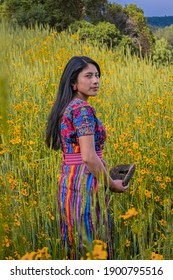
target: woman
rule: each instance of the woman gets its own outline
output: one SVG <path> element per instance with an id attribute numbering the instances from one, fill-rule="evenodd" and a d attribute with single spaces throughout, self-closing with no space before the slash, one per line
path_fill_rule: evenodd
<path id="1" fill-rule="evenodd" d="M 46 144 L 54 150 L 62 149 L 64 159 L 62 165 L 61 177 L 59 185 L 58 198 L 58 203 L 60 212 L 62 240 L 67 247 L 69 258 L 80 258 L 80 256 L 76 256 L 73 249 L 76 236 L 79 243 L 79 252 L 82 252 L 83 237 L 84 233 L 82 225 L 85 224 L 85 232 L 90 243 L 95 236 L 95 231 L 98 231 L 98 227 L 101 211 L 99 203 L 98 194 L 99 190 L 98 185 L 102 177 L 105 186 L 114 192 L 124 192 L 129 186 L 124 187 L 121 180 L 112 180 L 107 171 L 106 165 L 102 159 L 102 152 L 106 135 L 104 127 L 97 117 L 94 108 L 89 105 L 88 98 L 96 96 L 98 92 L 100 80 L 100 67 L 95 61 L 88 57 L 84 56 L 75 56 L 70 59 L 65 68 L 60 81 L 57 98 L 54 104 L 48 120 Z M 111 241 L 109 219 L 106 218 L 107 228 L 107 237 L 109 257 L 111 259 Z"/>

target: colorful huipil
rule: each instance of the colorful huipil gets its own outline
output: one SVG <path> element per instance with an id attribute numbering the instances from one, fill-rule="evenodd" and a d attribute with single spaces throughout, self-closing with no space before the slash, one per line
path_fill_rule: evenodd
<path id="1" fill-rule="evenodd" d="M 75 160 L 76 156 L 81 156 L 80 152 L 79 137 L 87 135 L 94 135 L 95 149 L 99 156 L 104 147 L 104 143 L 106 138 L 106 132 L 104 127 L 97 117 L 94 108 L 90 106 L 88 102 L 75 98 L 69 104 L 65 110 L 61 122 L 62 149 L 64 156 L 64 160 L 62 163 L 61 175 L 58 192 L 58 203 L 60 214 L 61 238 L 68 251 L 71 258 L 75 258 L 75 254 L 71 253 L 74 247 L 78 246 L 78 250 L 82 252 L 83 239 L 83 235 L 87 236 L 88 241 L 92 242 L 93 239 L 99 239 L 99 231 L 97 236 L 96 231 L 98 231 L 98 227 L 101 209 L 100 208 L 98 196 L 99 189 L 97 180 L 88 170 L 85 164 L 81 161 Z M 111 226 L 108 222 L 107 227 L 107 231 L 106 233 L 108 246 L 110 247 L 111 241 Z M 70 164 L 65 160 L 65 156 L 70 156 L 72 159 Z M 93 213 L 93 201 L 95 202 L 94 211 L 96 213 Z M 76 245 L 76 236 L 78 240 L 78 245 Z M 111 254 L 111 250 L 109 247 L 109 257 Z M 92 198 L 94 194 L 95 199 Z"/>

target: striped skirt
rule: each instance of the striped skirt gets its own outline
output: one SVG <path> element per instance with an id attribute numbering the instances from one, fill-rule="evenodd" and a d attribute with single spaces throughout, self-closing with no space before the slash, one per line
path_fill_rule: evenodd
<path id="1" fill-rule="evenodd" d="M 93 240 L 101 240 L 107 243 L 108 253 L 109 259 L 111 259 L 112 252 L 111 239 L 111 224 L 109 212 L 107 205 L 108 205 L 108 197 L 103 186 L 98 185 L 96 178 L 88 171 L 85 164 L 72 164 L 68 165 L 63 162 L 60 182 L 58 192 L 58 205 L 60 216 L 61 240 L 66 251 L 69 259 L 80 259 L 86 255 L 89 243 L 91 244 Z"/>

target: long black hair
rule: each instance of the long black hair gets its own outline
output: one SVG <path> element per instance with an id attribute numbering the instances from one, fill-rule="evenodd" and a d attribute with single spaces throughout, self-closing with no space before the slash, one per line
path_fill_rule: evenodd
<path id="1" fill-rule="evenodd" d="M 86 68 L 89 63 L 95 65 L 98 71 L 100 77 L 100 67 L 95 61 L 88 57 L 84 56 L 73 56 L 69 61 L 65 67 L 60 80 L 57 96 L 56 100 L 53 106 L 48 119 L 46 133 L 46 143 L 48 147 L 53 149 L 56 150 L 60 149 L 61 145 L 61 133 L 60 129 L 61 121 L 62 116 L 67 106 L 71 101 L 77 92 L 73 89 L 73 86 L 77 81 L 78 76 L 81 71 L 85 68 Z"/>

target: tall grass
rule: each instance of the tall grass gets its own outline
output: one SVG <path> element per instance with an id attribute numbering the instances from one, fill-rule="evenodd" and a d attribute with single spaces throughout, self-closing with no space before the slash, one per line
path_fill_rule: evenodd
<path id="1" fill-rule="evenodd" d="M 47 149 L 44 142 L 45 136 L 45 129 L 48 113 L 55 99 L 58 83 L 64 67 L 68 60 L 75 55 L 86 55 L 92 57 L 100 64 L 102 73 L 101 88 L 98 96 L 90 101 L 95 108 L 99 117 L 107 128 L 107 140 L 104 153 L 104 158 L 109 168 L 120 163 L 136 163 L 137 167 L 136 173 L 129 190 L 123 194 L 112 194 L 109 202 L 111 210 L 113 233 L 114 259 L 147 259 L 156 258 L 173 259 L 173 225 L 172 152 L 172 117 L 173 109 L 172 105 L 173 71 L 172 66 L 158 68 L 148 60 L 138 58 L 129 54 L 125 55 L 120 51 L 113 51 L 79 42 L 77 36 L 68 34 L 63 32 L 58 34 L 54 31 L 36 28 L 32 30 L 13 28 L 3 23 L 0 27 L 0 35 L 5 45 L 1 48 L 1 65 L 7 68 L 6 72 L 1 69 L 1 82 L 0 86 L 1 102 L 0 153 L 0 238 L 1 246 L 0 259 L 19 259 L 28 252 L 34 252 L 47 246 L 52 259 L 66 259 L 66 253 L 62 248 L 60 242 L 59 214 L 57 207 L 57 189 L 62 157 L 60 152 L 53 152 Z M 100 232 L 105 233 L 104 226 L 100 226 Z M 9 88 L 3 86 L 8 81 Z M 104 195 L 101 191 L 100 198 Z M 7 118 L 7 122 L 1 121 Z"/>

